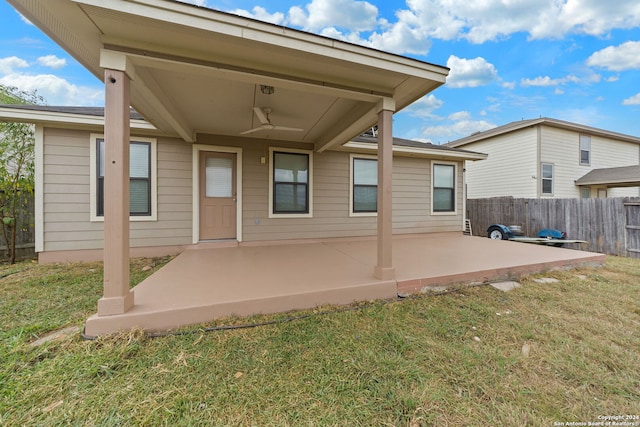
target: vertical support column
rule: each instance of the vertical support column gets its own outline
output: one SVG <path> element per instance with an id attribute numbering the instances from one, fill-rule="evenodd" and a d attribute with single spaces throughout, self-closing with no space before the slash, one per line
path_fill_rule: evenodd
<path id="1" fill-rule="evenodd" d="M 392 264 L 392 186 L 393 148 L 392 119 L 395 108 L 394 101 L 385 99 L 381 104 L 378 116 L 378 188 L 377 211 L 377 264 L 374 271 L 375 278 L 382 280 L 391 280 L 395 278 L 395 270 Z"/>
<path id="2" fill-rule="evenodd" d="M 105 131 L 104 180 L 104 295 L 98 302 L 98 317 L 125 313 L 134 305 L 133 294 L 129 288 L 129 176 L 130 110 L 130 79 L 124 72 L 111 69 L 105 69 Z"/>

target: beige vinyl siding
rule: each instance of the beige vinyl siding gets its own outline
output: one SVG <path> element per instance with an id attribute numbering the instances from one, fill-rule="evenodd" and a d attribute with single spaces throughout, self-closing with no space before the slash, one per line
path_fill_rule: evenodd
<path id="1" fill-rule="evenodd" d="M 598 136 L 591 135 L 591 160 L 590 165 L 580 165 L 579 151 L 580 147 L 579 143 L 580 133 L 574 131 L 544 126 L 541 126 L 541 135 L 540 162 L 545 163 L 554 163 L 554 187 L 553 198 L 569 198 L 580 197 L 580 188 L 575 185 L 575 181 L 594 169 L 634 165 L 638 163 L 638 145 L 630 142 L 619 141 Z M 609 189 L 608 194 L 610 196 L 638 196 L 638 188 L 633 189 Z"/>
<path id="2" fill-rule="evenodd" d="M 242 223 L 243 241 L 250 241 L 369 236 L 375 235 L 377 228 L 377 217 L 350 217 L 349 210 L 350 179 L 349 174 L 349 153 L 334 151 L 314 153 L 313 186 L 314 209 L 312 218 L 269 218 L 268 211 L 269 161 L 267 144 L 238 139 L 209 136 L 200 136 L 198 143 L 243 148 L 243 167 L 242 188 L 243 202 Z M 46 129 L 45 134 L 44 157 L 44 251 L 99 249 L 103 247 L 103 222 L 90 222 L 90 131 Z M 131 221 L 131 247 L 187 245 L 193 241 L 192 146 L 176 139 L 158 138 L 157 143 L 157 221 Z M 431 160 L 418 158 L 395 156 L 393 172 L 393 230 L 395 234 L 452 231 L 460 231 L 462 227 L 462 163 L 456 163 L 456 213 L 452 215 L 431 215 Z M 301 148 L 290 144 L 273 144 L 277 148 Z M 266 158 L 265 164 L 261 162 L 261 156 Z"/>
<path id="3" fill-rule="evenodd" d="M 623 166 L 630 166 L 640 164 L 640 145 L 628 142 L 611 140 L 605 138 L 592 136 L 591 139 L 592 150 L 591 155 L 592 160 L 591 165 L 592 169 Z M 636 197 L 640 196 L 640 187 L 630 187 L 628 188 L 612 188 L 608 189 L 608 197 Z"/>
<path id="4" fill-rule="evenodd" d="M 44 128 L 44 181 L 43 185 L 44 197 L 44 251 L 61 250 L 91 249 L 102 246 L 102 227 L 89 222 L 89 136 L 89 132 Z"/>
<path id="5" fill-rule="evenodd" d="M 103 223 L 90 221 L 90 138 L 90 132 L 47 128 L 44 131 L 44 218 L 44 251 L 98 249 L 103 247 Z M 159 138 L 157 146 L 158 170 L 158 221 L 140 222 L 131 222 L 131 247 L 189 244 L 191 240 L 192 221 L 191 212 L 191 146 L 176 140 Z"/>
<path id="6" fill-rule="evenodd" d="M 537 194 L 537 185 L 535 177 L 539 175 L 537 160 L 537 129 L 532 127 L 497 136 L 486 141 L 481 141 L 468 144 L 461 148 L 472 151 L 488 154 L 487 160 L 466 163 L 467 198 L 480 198 L 504 196 L 525 197 L 535 198 Z"/>
<path id="7" fill-rule="evenodd" d="M 314 154 L 313 185 L 313 218 L 268 218 L 268 165 L 259 163 L 259 158 L 264 155 L 265 148 L 246 146 L 243 152 L 244 163 L 243 192 L 244 197 L 243 228 L 243 240 L 248 241 L 370 236 L 375 235 L 377 228 L 377 217 L 353 217 L 349 215 L 349 153 L 332 151 Z M 431 162 L 426 159 L 399 157 L 394 157 L 393 180 L 393 230 L 395 234 L 443 231 L 460 231 L 462 227 L 462 215 L 435 216 L 430 214 L 430 172 Z M 457 207 L 459 214 L 462 209 L 462 190 L 461 164 L 458 164 L 457 190 Z"/>
<path id="8" fill-rule="evenodd" d="M 463 178 L 461 161 L 455 164 L 456 175 L 455 180 L 455 214 L 431 214 L 431 196 L 432 192 L 431 171 L 434 163 L 440 163 L 436 161 L 417 158 L 395 157 L 394 162 L 393 185 L 393 230 L 395 234 L 461 231 L 463 219 Z M 449 161 L 442 164 L 451 164 Z"/>

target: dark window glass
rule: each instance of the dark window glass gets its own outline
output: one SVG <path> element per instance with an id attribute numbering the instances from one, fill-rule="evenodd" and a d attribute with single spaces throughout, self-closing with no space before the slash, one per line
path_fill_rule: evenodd
<path id="1" fill-rule="evenodd" d="M 353 158 L 353 213 L 377 212 L 377 160 L 373 159 Z"/>
<path id="2" fill-rule="evenodd" d="M 435 164 L 433 167 L 433 208 L 434 212 L 455 212 L 455 165 L 447 165 Z"/>
<path id="3" fill-rule="evenodd" d="M 130 146 L 130 216 L 151 216 L 151 144 L 146 142 L 137 142 L 131 141 Z M 103 139 L 97 139 L 97 169 L 98 173 L 97 180 L 97 216 L 104 216 L 104 166 L 105 144 Z"/>
<path id="4" fill-rule="evenodd" d="M 284 214 L 289 213 L 293 214 L 298 213 L 309 213 L 309 154 L 297 153 L 273 152 L 273 183 L 274 187 L 273 196 L 273 213 L 279 213 Z"/>
<path id="5" fill-rule="evenodd" d="M 553 194 L 553 164 L 542 164 L 542 194 Z"/>

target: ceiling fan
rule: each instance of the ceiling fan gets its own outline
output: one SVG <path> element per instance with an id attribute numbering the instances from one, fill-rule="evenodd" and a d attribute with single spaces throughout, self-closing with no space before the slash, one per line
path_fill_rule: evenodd
<path id="1" fill-rule="evenodd" d="M 256 116 L 260 122 L 260 126 L 240 133 L 242 135 L 248 134 L 264 130 L 291 131 L 304 131 L 300 128 L 287 127 L 283 126 L 278 126 L 271 123 L 269 116 L 272 110 L 269 108 L 264 108 L 254 107 L 253 109 Z"/>

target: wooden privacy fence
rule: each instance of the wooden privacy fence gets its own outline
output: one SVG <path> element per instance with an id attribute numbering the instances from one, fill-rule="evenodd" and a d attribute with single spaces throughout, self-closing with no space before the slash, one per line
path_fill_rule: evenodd
<path id="1" fill-rule="evenodd" d="M 526 236 L 535 236 L 540 229 L 549 228 L 565 231 L 569 239 L 584 240 L 588 243 L 574 245 L 579 249 L 607 254 L 640 258 L 640 198 L 617 198 L 529 199 L 506 197 L 467 200 L 467 217 L 470 221 L 475 235 L 487 236 L 487 229 L 491 224 L 498 223 L 505 225 L 520 225 Z"/>
<path id="2" fill-rule="evenodd" d="M 24 196 L 20 202 L 21 206 L 20 215 L 17 219 L 18 228 L 16 239 L 16 259 L 30 259 L 35 257 L 34 208 L 34 199 L 32 195 L 28 196 Z M 1 232 L 0 234 L 0 262 L 6 260 L 7 256 L 7 245 Z"/>

